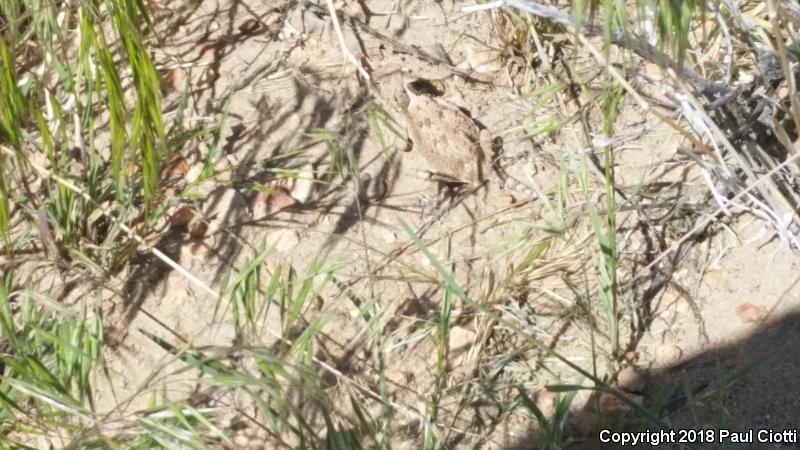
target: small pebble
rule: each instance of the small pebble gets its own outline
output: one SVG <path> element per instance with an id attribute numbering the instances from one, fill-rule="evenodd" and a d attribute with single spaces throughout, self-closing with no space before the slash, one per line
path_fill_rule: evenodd
<path id="1" fill-rule="evenodd" d="M 200 239 L 206 236 L 209 227 L 207 222 L 199 215 L 194 215 L 189 222 L 187 226 L 188 231 L 191 237 L 195 239 Z"/>
<path id="2" fill-rule="evenodd" d="M 206 257 L 210 253 L 210 249 L 208 245 L 204 241 L 200 240 L 196 240 L 189 243 L 189 249 L 190 253 L 193 258 L 202 259 Z"/>
<path id="3" fill-rule="evenodd" d="M 387 243 L 393 243 L 397 241 L 398 237 L 397 233 L 392 230 L 387 228 L 382 228 L 380 234 L 381 232 L 381 235 Z"/>
<path id="4" fill-rule="evenodd" d="M 301 203 L 306 203 L 310 200 L 313 193 L 315 182 L 315 178 L 312 164 L 307 164 L 298 172 L 296 181 L 291 190 L 291 196 Z"/>
<path id="5" fill-rule="evenodd" d="M 232 169 L 232 166 L 230 161 L 226 158 L 220 158 L 214 165 L 214 171 L 217 173 L 223 173 L 227 172 Z"/>
<path id="6" fill-rule="evenodd" d="M 617 376 L 617 384 L 621 390 L 631 393 L 640 393 L 644 391 L 645 387 L 645 381 L 641 374 L 634 366 L 627 366 L 620 371 Z"/>
<path id="7" fill-rule="evenodd" d="M 240 448 L 244 448 L 245 447 L 249 444 L 249 440 L 248 437 L 243 434 L 238 434 L 238 435 L 234 437 L 233 441 L 236 446 Z"/>
<path id="8" fill-rule="evenodd" d="M 626 361 L 630 362 L 634 362 L 638 360 L 639 359 L 639 355 L 637 352 L 633 351 L 627 351 L 624 356 Z"/>
<path id="9" fill-rule="evenodd" d="M 683 354 L 681 348 L 674 344 L 662 344 L 655 350 L 655 361 L 658 366 L 667 366 L 679 362 Z"/>
<path id="10" fill-rule="evenodd" d="M 736 313 L 743 322 L 748 323 L 757 323 L 763 321 L 768 316 L 769 312 L 767 309 L 762 306 L 747 303 L 736 306 Z"/>
<path id="11" fill-rule="evenodd" d="M 189 169 L 185 176 L 186 181 L 190 183 L 193 182 L 199 178 L 203 170 L 203 162 L 195 162 Z"/>

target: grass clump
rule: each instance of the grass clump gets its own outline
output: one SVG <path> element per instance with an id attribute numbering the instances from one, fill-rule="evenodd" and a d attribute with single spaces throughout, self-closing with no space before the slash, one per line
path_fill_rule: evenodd
<path id="1" fill-rule="evenodd" d="M 101 273 L 118 270 L 138 244 L 126 238 L 118 223 L 144 223 L 139 231 L 144 234 L 157 212 L 156 202 L 164 199 L 160 175 L 161 164 L 181 143 L 167 142 L 161 103 L 160 81 L 148 53 L 148 43 L 142 30 L 149 18 L 141 3 L 123 0 L 72 4 L 68 2 L 24 2 L 9 0 L 0 5 L 4 24 L 0 49 L 0 70 L 3 86 L 0 104 L 3 120 L 0 142 L 3 168 L 0 172 L 0 232 L 5 238 L 4 252 L 11 253 L 30 247 L 33 230 L 64 262 L 77 261 Z M 27 222 L 37 225 L 27 233 L 12 235 L 10 220 L 11 208 Z"/>
<path id="2" fill-rule="evenodd" d="M 12 274 L 7 272 L 0 282 L 0 328 L 2 340 L 0 355 L 0 365 L 3 375 L 0 385 L 0 431 L 8 443 L 27 446 L 32 438 L 48 436 L 66 446 L 82 429 L 93 426 L 94 388 L 98 368 L 102 366 L 103 336 L 103 320 L 98 312 L 65 315 L 63 310 L 30 289 L 14 290 L 12 284 Z"/>

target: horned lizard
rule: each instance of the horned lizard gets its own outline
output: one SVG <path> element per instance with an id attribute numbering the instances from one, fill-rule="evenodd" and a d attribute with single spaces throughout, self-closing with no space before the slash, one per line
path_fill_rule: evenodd
<path id="1" fill-rule="evenodd" d="M 480 129 L 472 118 L 456 106 L 439 97 L 433 96 L 436 92 L 423 80 L 417 80 L 405 84 L 405 90 L 409 97 L 409 103 L 407 108 L 409 137 L 413 143 L 415 150 L 419 151 L 433 167 L 432 174 L 443 181 L 459 182 L 474 186 L 482 184 L 491 170 L 492 148 L 492 138 L 488 130 Z"/>
<path id="2" fill-rule="evenodd" d="M 433 170 L 429 171 L 433 178 L 440 182 L 465 184 L 470 188 L 480 187 L 487 181 L 494 181 L 503 192 L 513 199 L 512 190 L 522 191 L 526 197 L 535 198 L 537 194 L 522 184 L 508 177 L 502 169 L 493 164 L 494 146 L 491 134 L 488 130 L 480 128 L 470 116 L 457 106 L 445 100 L 428 80 L 418 79 L 403 85 L 410 100 L 406 109 L 408 134 L 416 150 L 420 152 L 431 165 Z"/>

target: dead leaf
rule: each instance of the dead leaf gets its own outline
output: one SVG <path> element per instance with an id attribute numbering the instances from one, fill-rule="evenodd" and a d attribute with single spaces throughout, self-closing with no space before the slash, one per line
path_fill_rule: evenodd
<path id="1" fill-rule="evenodd" d="M 182 68 L 172 68 L 159 71 L 162 91 L 167 92 L 179 91 L 183 90 L 187 78 L 186 73 Z"/>
<path id="2" fill-rule="evenodd" d="M 161 178 L 170 181 L 176 181 L 184 178 L 189 169 L 189 165 L 186 159 L 179 155 L 173 155 L 162 168 L 161 173 Z"/>
<path id="3" fill-rule="evenodd" d="M 743 322 L 748 323 L 758 323 L 765 319 L 769 313 L 767 309 L 762 306 L 746 303 L 744 304 L 740 304 L 736 309 L 736 313 Z"/>
<path id="4" fill-rule="evenodd" d="M 170 224 L 170 225 L 178 227 L 187 225 L 193 217 L 194 213 L 188 205 L 184 204 L 169 208 L 165 213 Z"/>
<path id="5" fill-rule="evenodd" d="M 271 182 L 267 185 L 265 190 L 258 192 L 253 198 L 251 205 L 251 209 L 255 217 L 260 217 L 264 214 L 268 213 L 288 210 L 300 204 L 300 202 L 293 197 L 290 190 L 286 185 L 286 180 L 279 180 Z"/>

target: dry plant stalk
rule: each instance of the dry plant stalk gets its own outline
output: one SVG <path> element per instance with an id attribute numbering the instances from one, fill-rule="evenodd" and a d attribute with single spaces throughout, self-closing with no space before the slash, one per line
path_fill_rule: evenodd
<path id="1" fill-rule="evenodd" d="M 332 0 L 326 0 L 330 15 L 341 50 L 345 59 L 353 65 L 364 80 L 370 80 L 369 73 L 364 69 L 360 63 L 350 51 L 348 48 L 338 20 L 338 15 Z"/>

